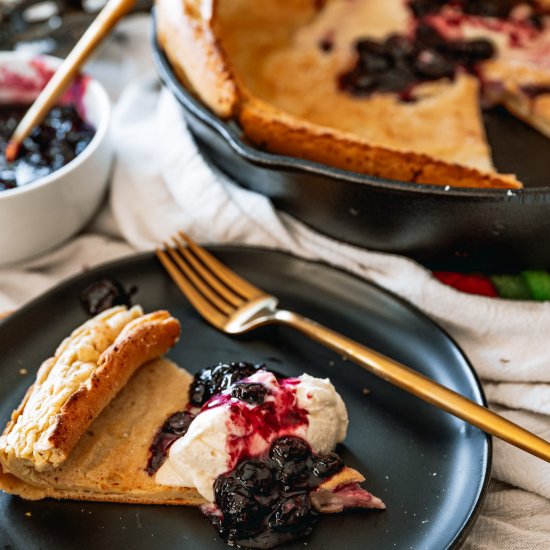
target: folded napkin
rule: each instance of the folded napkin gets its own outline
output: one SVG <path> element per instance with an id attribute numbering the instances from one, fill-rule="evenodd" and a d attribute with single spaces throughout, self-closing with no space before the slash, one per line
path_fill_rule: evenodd
<path id="1" fill-rule="evenodd" d="M 275 210 L 267 198 L 239 187 L 204 161 L 186 127 L 180 108 L 168 91 L 162 90 L 154 74 L 136 80 L 124 90 L 118 99 L 114 115 L 112 133 L 117 155 L 109 204 L 85 233 L 54 252 L 37 259 L 0 271 L 0 311 L 18 306 L 68 274 L 91 265 L 140 250 L 149 250 L 181 228 L 200 242 L 255 245 L 283 250 L 304 258 L 323 261 L 381 285 L 412 302 L 449 332 L 466 353 L 483 382 L 491 406 L 507 417 L 550 440 L 550 347 L 547 336 L 550 331 L 550 303 L 518 302 L 463 294 L 439 282 L 422 266 L 404 257 L 372 252 L 341 243 L 316 233 L 291 217 Z M 543 523 L 529 538 L 530 548 L 550 548 L 550 508 L 545 499 L 504 487 L 490 493 L 487 505 L 476 527 L 477 536 L 468 538 L 467 548 L 520 548 L 539 517 Z M 550 465 L 495 439 L 493 476 L 510 484 L 550 498 Z M 132 56 L 132 40 L 124 43 L 125 55 Z M 144 40 L 141 21 L 139 32 L 133 31 L 138 40 Z M 108 73 L 113 67 L 107 63 L 102 69 Z M 119 58 L 120 41 L 114 45 Z"/>

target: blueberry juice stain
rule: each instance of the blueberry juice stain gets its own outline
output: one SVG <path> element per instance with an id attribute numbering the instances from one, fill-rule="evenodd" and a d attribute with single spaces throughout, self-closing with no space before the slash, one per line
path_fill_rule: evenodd
<path id="1" fill-rule="evenodd" d="M 64 166 L 84 151 L 91 141 L 95 133 L 95 129 L 80 116 L 75 106 L 70 104 L 56 106 L 50 111 L 41 124 L 35 127 L 21 145 L 18 157 L 14 162 L 8 163 L 5 157 L 5 151 L 7 144 L 19 122 L 30 106 L 19 104 L 0 105 L 0 191 L 12 189 L 25 185 L 50 174 Z"/>

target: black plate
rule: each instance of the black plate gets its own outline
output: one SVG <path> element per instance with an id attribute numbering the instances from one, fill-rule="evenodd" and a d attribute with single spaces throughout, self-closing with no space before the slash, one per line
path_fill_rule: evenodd
<path id="1" fill-rule="evenodd" d="M 479 270 L 490 272 L 528 268 L 545 268 L 550 266 L 550 240 L 543 236 L 550 234 L 550 182 L 548 178 L 548 155 L 550 143 L 543 135 L 499 109 L 485 113 L 486 127 L 496 164 L 500 171 L 518 173 L 526 188 L 519 191 L 450 188 L 386 180 L 367 175 L 344 171 L 301 159 L 266 153 L 248 144 L 235 122 L 221 120 L 185 89 L 177 78 L 152 32 L 153 58 L 160 77 L 181 105 L 189 127 L 205 157 L 241 185 L 269 197 L 277 208 L 289 213 L 316 230 L 343 241 L 370 249 L 406 255 L 436 269 Z"/>
<path id="2" fill-rule="evenodd" d="M 148 310 L 167 308 L 182 322 L 182 338 L 169 356 L 192 372 L 219 361 L 236 360 L 264 361 L 284 374 L 294 375 L 306 372 L 323 377 L 330 377 L 347 404 L 350 417 L 349 434 L 340 452 L 347 463 L 367 473 L 368 487 L 388 504 L 385 512 L 354 513 L 324 518 L 307 542 L 307 548 L 320 549 L 408 548 L 437 550 L 457 546 L 473 521 L 488 484 L 491 452 L 490 438 L 480 431 L 399 390 L 288 328 L 270 327 L 254 332 L 242 339 L 230 338 L 206 325 L 185 300 L 154 257 L 149 254 L 126 259 L 77 276 L 29 304 L 0 325 L 0 422 L 5 422 L 33 379 L 38 365 L 72 329 L 87 318 L 78 303 L 79 292 L 89 282 L 103 276 L 115 277 L 125 285 L 139 287 L 134 300 Z M 479 403 L 485 403 L 479 383 L 464 355 L 442 330 L 414 308 L 392 295 L 343 272 L 280 253 L 254 249 L 215 248 L 218 257 L 259 286 L 280 296 L 282 306 L 295 309 L 378 349 L 449 386 Z M 197 510 L 184 508 L 52 501 L 29 502 L 3 494 L 0 498 L 0 539 L 3 548 L 67 550 L 72 549 L 224 549 L 215 532 Z M 285 548 L 304 548 L 303 541 Z"/>

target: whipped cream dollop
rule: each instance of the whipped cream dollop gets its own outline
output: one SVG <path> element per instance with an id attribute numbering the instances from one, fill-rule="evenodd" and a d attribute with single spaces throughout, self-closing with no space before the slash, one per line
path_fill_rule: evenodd
<path id="1" fill-rule="evenodd" d="M 317 454 L 328 453 L 345 438 L 348 426 L 348 416 L 344 402 L 329 380 L 317 378 L 305 374 L 296 378 L 277 379 L 273 373 L 261 371 L 243 380 L 209 400 L 192 421 L 185 435 L 176 441 L 170 448 L 167 459 L 154 476 L 156 482 L 163 485 L 193 487 L 208 501 L 214 502 L 214 482 L 218 476 L 231 470 L 243 459 L 258 456 L 267 452 L 272 441 L 284 435 L 292 435 L 304 439 Z"/>

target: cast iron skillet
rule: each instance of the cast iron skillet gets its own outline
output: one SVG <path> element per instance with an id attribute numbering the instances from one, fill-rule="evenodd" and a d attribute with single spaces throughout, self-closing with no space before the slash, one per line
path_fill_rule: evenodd
<path id="1" fill-rule="evenodd" d="M 444 269 L 495 271 L 550 267 L 550 185 L 546 171 L 549 165 L 550 143 L 545 137 L 501 110 L 485 113 L 488 136 L 494 151 L 495 162 L 500 171 L 517 173 L 526 186 L 522 191 L 449 188 L 387 180 L 337 169 L 301 159 L 267 153 L 248 145 L 240 129 L 234 122 L 221 120 L 185 89 L 176 76 L 157 42 L 153 29 L 153 57 L 161 79 L 180 103 L 189 127 L 205 157 L 241 185 L 269 197 L 277 208 L 290 214 L 316 230 L 339 240 L 370 249 L 407 255 L 433 268 Z"/>

